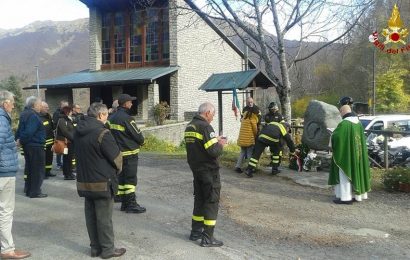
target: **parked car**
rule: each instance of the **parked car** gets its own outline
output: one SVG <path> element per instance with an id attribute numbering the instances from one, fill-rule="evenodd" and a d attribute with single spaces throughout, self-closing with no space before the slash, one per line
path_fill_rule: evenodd
<path id="1" fill-rule="evenodd" d="M 387 115 L 367 116 L 360 116 L 359 119 L 366 131 L 367 130 L 383 130 L 388 129 L 400 131 L 410 131 L 410 115 L 398 114 Z"/>

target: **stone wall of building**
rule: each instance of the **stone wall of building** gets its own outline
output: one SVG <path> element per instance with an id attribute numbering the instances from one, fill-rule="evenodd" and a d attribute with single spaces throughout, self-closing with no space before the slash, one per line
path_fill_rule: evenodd
<path id="1" fill-rule="evenodd" d="M 100 12 L 94 7 L 89 7 L 89 69 L 92 71 L 100 70 L 102 62 L 101 43 L 101 30 L 102 26 L 101 23 L 102 21 Z"/>
<path id="2" fill-rule="evenodd" d="M 167 141 L 174 144 L 175 145 L 179 145 L 183 139 L 184 137 L 184 133 L 186 126 L 189 122 L 182 122 L 178 123 L 166 125 L 156 126 L 151 127 L 143 128 L 141 130 L 144 136 L 151 135 L 152 135 L 161 140 Z"/>
<path id="3" fill-rule="evenodd" d="M 218 118 L 221 114 L 217 107 L 218 101 L 217 96 L 217 92 L 207 92 L 197 89 L 214 73 L 219 73 L 237 71 L 242 71 L 242 57 L 233 49 L 204 21 L 196 14 L 180 11 L 176 17 L 177 21 L 177 63 L 180 68 L 178 71 L 178 85 L 177 89 L 171 88 L 171 99 L 175 98 L 178 100 L 171 100 L 171 106 L 178 106 L 172 110 L 178 112 L 174 116 L 181 122 L 186 111 L 196 111 L 201 103 L 208 101 L 212 102 L 217 109 L 213 124 L 215 131 L 219 131 Z M 232 102 L 232 95 L 223 95 L 223 123 L 224 127 L 223 134 L 227 136 L 229 140 L 236 140 L 239 131 L 240 121 L 235 119 L 231 108 Z M 178 0 L 178 5 L 187 7 L 183 0 Z M 192 24 L 192 20 L 197 22 Z M 242 105 L 242 100 L 239 101 Z"/>

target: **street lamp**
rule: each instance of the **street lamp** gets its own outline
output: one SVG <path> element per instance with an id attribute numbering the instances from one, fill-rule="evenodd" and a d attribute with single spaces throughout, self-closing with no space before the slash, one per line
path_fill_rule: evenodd
<path id="1" fill-rule="evenodd" d="M 37 96 L 40 97 L 39 81 L 39 66 L 37 65 L 34 67 L 36 68 L 36 72 L 37 86 Z"/>

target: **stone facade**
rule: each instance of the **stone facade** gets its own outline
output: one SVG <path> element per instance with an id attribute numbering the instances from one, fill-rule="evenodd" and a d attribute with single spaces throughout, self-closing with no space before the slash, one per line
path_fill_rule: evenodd
<path id="1" fill-rule="evenodd" d="M 184 112 L 189 111 L 196 111 L 201 103 L 208 101 L 214 104 L 217 110 L 212 124 L 216 132 L 219 128 L 218 123 L 218 119 L 220 112 L 217 107 L 218 99 L 216 92 L 207 92 L 197 89 L 214 73 L 221 73 L 226 72 L 241 71 L 243 61 L 241 56 L 233 49 L 203 20 L 195 13 L 191 12 L 187 13 L 182 11 L 178 15 L 174 16 L 177 21 L 177 28 L 170 28 L 170 35 L 176 31 L 176 36 L 177 64 L 180 68 L 177 75 L 177 87 L 171 86 L 171 104 L 173 108 L 174 117 L 179 121 L 184 121 Z M 236 141 L 239 131 L 240 121 L 235 119 L 231 108 L 232 102 L 232 95 L 222 95 L 223 111 L 223 134 L 228 136 L 228 140 Z M 188 7 L 184 0 L 177 0 L 178 6 Z M 244 100 L 240 100 L 241 105 Z M 192 21 L 197 21 L 193 24 L 192 25 Z"/>
<path id="2" fill-rule="evenodd" d="M 243 61 L 241 56 L 202 19 L 196 13 L 183 11 L 177 8 L 181 6 L 188 8 L 184 0 L 169 0 L 169 33 L 170 55 L 170 66 L 180 66 L 179 70 L 171 74 L 169 82 L 171 114 L 171 119 L 181 122 L 185 120 L 184 115 L 197 111 L 199 105 L 207 100 L 216 106 L 216 113 L 213 124 L 215 131 L 219 131 L 218 119 L 222 112 L 223 116 L 224 133 L 230 141 L 236 141 L 240 125 L 239 119 L 236 120 L 231 109 L 232 94 L 222 94 L 223 111 L 218 110 L 218 97 L 217 92 L 207 92 L 197 89 L 214 73 L 230 72 L 242 70 Z M 90 16 L 89 21 L 89 58 L 90 62 L 89 67 L 90 71 L 100 70 L 102 62 L 101 39 L 101 13 L 94 7 L 90 7 L 89 12 Z M 150 121 L 153 119 L 153 106 L 159 102 L 159 90 L 157 84 L 151 84 L 147 86 L 138 86 L 137 90 L 139 102 L 137 118 Z M 114 99 L 122 92 L 122 87 L 114 87 L 112 92 Z M 244 104 L 245 95 L 239 95 L 241 105 Z M 74 101 L 81 96 L 74 93 Z M 84 94 L 89 97 L 89 92 Z"/>
<path id="3" fill-rule="evenodd" d="M 90 7 L 89 10 L 89 69 L 92 71 L 100 70 L 100 67 L 102 63 L 101 37 L 102 22 L 102 18 L 100 12 L 94 7 Z"/>

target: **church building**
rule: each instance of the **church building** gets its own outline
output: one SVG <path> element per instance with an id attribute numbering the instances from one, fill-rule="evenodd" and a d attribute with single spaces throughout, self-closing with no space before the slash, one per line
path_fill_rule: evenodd
<path id="1" fill-rule="evenodd" d="M 132 0 L 79 0 L 89 8 L 89 69 L 40 82 L 40 88 L 45 89 L 46 100 L 52 104 L 64 99 L 74 103 L 79 103 L 86 107 L 95 100 L 100 99 L 109 107 L 122 92 L 137 97 L 132 111 L 138 120 L 147 122 L 153 119 L 153 107 L 161 101 L 167 101 L 171 110 L 170 119 L 179 122 L 190 120 L 202 102 L 209 101 L 215 105 L 216 113 L 213 125 L 216 131 L 221 130 L 232 139 L 236 139 L 239 129 L 240 120 L 236 119 L 232 111 L 232 88 L 238 89 L 239 104 L 243 104 L 246 96 L 253 95 L 257 88 L 273 87 L 273 83 L 264 73 L 256 69 L 254 64 L 247 60 L 243 52 L 207 17 L 196 11 L 197 7 L 192 0 L 152 0 L 148 1 Z"/>

